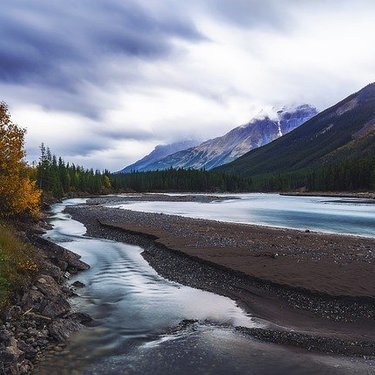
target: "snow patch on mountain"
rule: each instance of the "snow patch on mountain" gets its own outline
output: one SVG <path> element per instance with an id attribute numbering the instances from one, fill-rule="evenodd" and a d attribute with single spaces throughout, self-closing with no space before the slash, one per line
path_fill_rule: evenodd
<path id="1" fill-rule="evenodd" d="M 262 113 L 261 115 L 244 125 L 234 128 L 223 136 L 208 140 L 196 146 L 180 150 L 156 161 L 152 163 L 148 163 L 146 168 L 139 168 L 136 170 L 164 170 L 170 168 L 183 168 L 204 169 L 209 170 L 232 161 L 252 150 L 269 143 L 293 130 L 314 116 L 318 113 L 316 109 L 309 105 L 305 104 L 294 108 L 284 108 L 271 114 Z M 130 171 L 128 166 L 123 172 Z"/>

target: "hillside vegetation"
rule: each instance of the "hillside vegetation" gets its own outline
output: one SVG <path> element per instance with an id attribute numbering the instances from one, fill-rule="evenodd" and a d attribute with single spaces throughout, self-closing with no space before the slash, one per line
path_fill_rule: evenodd
<path id="1" fill-rule="evenodd" d="M 3 223 L 0 223 L 0 313 L 7 305 L 12 292 L 27 285 L 34 274 L 38 269 L 37 263 L 35 260 L 35 249 L 30 245 L 20 239 L 12 227 Z"/>
<path id="2" fill-rule="evenodd" d="M 336 190 L 373 189 L 375 184 L 374 172 L 375 168 L 375 84 L 371 84 L 357 93 L 350 96 L 334 106 L 319 114 L 289 134 L 263 147 L 249 153 L 231 163 L 216 169 L 217 171 L 253 177 L 253 187 L 268 190 L 305 187 L 316 190 Z"/>

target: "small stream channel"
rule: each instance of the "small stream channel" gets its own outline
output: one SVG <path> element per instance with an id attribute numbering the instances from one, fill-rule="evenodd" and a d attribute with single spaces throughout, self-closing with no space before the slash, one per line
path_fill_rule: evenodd
<path id="1" fill-rule="evenodd" d="M 74 277 L 70 282 L 81 281 L 87 286 L 78 290 L 80 297 L 73 298 L 72 303 L 77 310 L 90 314 L 95 319 L 95 326 L 83 330 L 71 339 L 64 350 L 48 357 L 35 372 L 39 374 L 252 374 L 256 375 L 283 374 L 372 374 L 374 362 L 358 359 L 318 355 L 257 341 L 235 330 L 236 326 L 254 327 L 263 325 L 241 309 L 231 299 L 208 292 L 184 286 L 164 279 L 143 259 L 141 247 L 85 236 L 86 227 L 63 212 L 66 205 L 82 204 L 85 200 L 75 199 L 54 206 L 51 219 L 52 228 L 45 236 L 54 242 L 81 255 L 82 260 L 90 264 L 91 269 Z M 196 321 L 183 325 L 179 324 L 186 320 Z"/>

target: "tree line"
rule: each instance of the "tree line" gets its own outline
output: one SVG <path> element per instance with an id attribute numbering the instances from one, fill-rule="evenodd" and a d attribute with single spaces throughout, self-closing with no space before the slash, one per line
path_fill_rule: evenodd
<path id="1" fill-rule="evenodd" d="M 85 169 L 81 167 L 67 164 L 61 159 L 51 155 L 48 149 L 42 149 L 42 156 L 38 166 L 38 186 L 46 192 L 51 192 L 54 197 L 61 197 L 73 192 L 96 194 L 131 192 L 269 192 L 302 190 L 313 191 L 370 191 L 375 189 L 375 158 L 364 158 L 356 160 L 348 160 L 318 167 L 294 172 L 261 176 L 250 176 L 212 171 L 189 169 L 171 169 L 160 171 L 122 173 L 112 174 L 107 171 L 102 172 Z"/>
<path id="2" fill-rule="evenodd" d="M 111 179 L 112 186 L 115 191 L 129 190 L 139 192 L 161 192 L 165 191 L 174 192 L 239 192 L 250 191 L 252 184 L 252 179 L 246 176 L 234 175 L 218 172 L 190 169 L 175 169 L 171 168 L 166 170 L 161 171 L 139 172 L 112 174 Z"/>
<path id="3" fill-rule="evenodd" d="M 128 192 L 160 192 L 164 191 L 183 192 L 190 191 L 194 192 L 245 191 L 251 188 L 251 179 L 239 176 L 233 176 L 222 173 L 209 172 L 201 170 L 187 169 L 170 169 L 163 171 L 123 173 L 112 174 L 108 171 L 93 170 L 67 163 L 60 157 L 53 155 L 49 148 L 42 144 L 40 148 L 41 152 L 40 159 L 36 167 L 36 174 L 37 184 L 45 196 L 59 198 L 76 193 L 83 194 L 102 194 Z"/>
<path id="4" fill-rule="evenodd" d="M 291 191 L 301 189 L 309 191 L 349 191 L 371 191 L 375 190 L 375 157 L 366 157 L 368 158 L 350 159 L 341 161 L 293 172 L 253 177 L 252 182 L 251 191 Z"/>
<path id="5" fill-rule="evenodd" d="M 88 169 L 65 162 L 62 158 L 52 154 L 49 148 L 42 144 L 40 148 L 41 154 L 36 170 L 37 185 L 43 191 L 45 195 L 52 195 L 53 197 L 60 198 L 74 192 L 77 193 L 79 192 L 91 194 L 105 194 L 111 192 L 111 186 L 110 173 L 107 171 L 102 172 L 98 170 Z"/>

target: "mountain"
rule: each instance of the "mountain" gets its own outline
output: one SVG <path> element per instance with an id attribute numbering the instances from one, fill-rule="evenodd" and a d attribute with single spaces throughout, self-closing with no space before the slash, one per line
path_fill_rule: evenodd
<path id="1" fill-rule="evenodd" d="M 182 150 L 190 148 L 195 146 L 200 142 L 196 140 L 186 140 L 184 141 L 178 142 L 166 145 L 157 145 L 152 152 L 133 164 L 130 165 L 118 172 L 121 173 L 129 173 L 133 171 L 150 171 L 149 166 L 170 155 Z"/>
<path id="2" fill-rule="evenodd" d="M 231 162 L 251 150 L 259 147 L 270 142 L 294 129 L 318 113 L 315 108 L 305 104 L 291 110 L 284 109 L 277 112 L 276 120 L 268 117 L 253 120 L 247 124 L 236 128 L 232 130 L 223 136 L 208 140 L 195 147 L 194 147 L 174 153 L 147 166 L 147 170 L 164 170 L 170 168 L 183 168 L 204 169 L 209 170 L 218 166 Z"/>
<path id="3" fill-rule="evenodd" d="M 251 151 L 231 163 L 216 169 L 220 171 L 255 176 L 274 175 L 318 168 L 329 165 L 345 165 L 354 160 L 373 160 L 375 156 L 375 82 L 358 91 L 335 105 L 322 112 L 285 136 L 256 150 Z M 361 167 L 361 164 L 356 164 L 356 168 Z"/>

